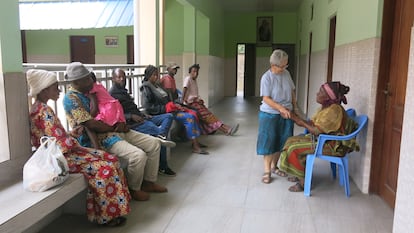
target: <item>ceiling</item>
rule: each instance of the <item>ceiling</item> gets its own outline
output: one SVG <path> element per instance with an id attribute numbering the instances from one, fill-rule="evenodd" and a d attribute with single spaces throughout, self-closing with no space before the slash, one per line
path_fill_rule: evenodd
<path id="1" fill-rule="evenodd" d="M 299 7 L 303 0 L 217 0 L 218 4 L 222 6 L 222 9 L 226 12 L 288 12 L 297 11 Z"/>
<path id="2" fill-rule="evenodd" d="M 218 4 L 222 6 L 222 9 L 226 12 L 288 12 L 297 11 L 299 6 L 304 0 L 216 0 Z M 19 0 L 19 2 L 66 2 L 70 1 L 79 2 L 93 2 L 96 0 Z M 188 0 L 189 2 L 194 1 L 202 1 L 200 0 Z"/>

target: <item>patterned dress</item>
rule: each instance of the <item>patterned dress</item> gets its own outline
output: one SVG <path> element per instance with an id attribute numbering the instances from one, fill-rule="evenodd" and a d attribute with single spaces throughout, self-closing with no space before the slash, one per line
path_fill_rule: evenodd
<path id="1" fill-rule="evenodd" d="M 188 89 L 189 96 L 186 102 L 191 108 L 197 111 L 197 115 L 199 119 L 200 126 L 203 134 L 210 134 L 214 132 L 220 128 L 224 123 L 216 117 L 204 104 L 204 101 L 200 102 L 199 100 L 201 100 L 198 93 L 198 85 L 196 81 L 189 76 L 184 79 L 184 87 Z"/>
<path id="2" fill-rule="evenodd" d="M 130 210 L 129 203 L 131 198 L 129 193 L 124 175 L 117 158 L 115 156 L 103 151 L 80 146 L 75 138 L 71 137 L 62 126 L 60 121 L 52 109 L 47 104 L 36 101 L 32 107 L 30 112 L 31 134 L 32 145 L 37 148 L 40 146 L 40 138 L 43 136 L 51 136 L 56 137 L 57 143 L 60 147 L 69 165 L 70 173 L 82 173 L 88 181 L 87 202 L 86 210 L 89 221 L 104 224 L 117 217 L 128 214 Z"/>
<path id="3" fill-rule="evenodd" d="M 300 178 L 304 178 L 305 172 L 307 154 L 314 153 L 317 136 L 312 136 L 310 133 L 305 135 L 301 135 L 290 137 L 286 142 L 280 157 L 280 169 L 292 175 Z M 321 133 L 335 135 L 343 135 L 351 133 L 358 127 L 357 123 L 347 116 L 342 106 L 338 104 L 333 104 L 317 112 L 312 119 L 315 128 L 314 128 L 317 135 Z M 359 146 L 355 139 L 344 141 L 327 141 L 323 148 L 323 155 L 339 156 L 343 156 L 347 153 L 354 150 L 359 150 Z"/>

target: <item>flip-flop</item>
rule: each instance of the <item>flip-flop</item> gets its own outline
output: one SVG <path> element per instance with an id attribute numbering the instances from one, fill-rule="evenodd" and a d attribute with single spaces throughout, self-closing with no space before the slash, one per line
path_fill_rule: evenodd
<path id="1" fill-rule="evenodd" d="M 234 127 L 232 127 L 230 131 L 227 135 L 229 136 L 233 136 L 238 130 L 239 126 L 238 122 Z"/>
<path id="2" fill-rule="evenodd" d="M 210 153 L 202 149 L 198 150 L 194 150 L 191 152 L 199 154 L 207 155 Z"/>

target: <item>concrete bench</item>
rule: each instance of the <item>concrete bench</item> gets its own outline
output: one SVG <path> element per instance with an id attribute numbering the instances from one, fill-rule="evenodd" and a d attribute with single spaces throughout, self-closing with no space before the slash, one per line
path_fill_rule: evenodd
<path id="1" fill-rule="evenodd" d="M 7 233 L 24 232 L 47 216 L 48 215 L 59 208 L 68 201 L 79 193 L 83 191 L 88 187 L 83 174 L 71 174 L 68 180 L 67 180 L 62 184 L 44 192 L 32 192 L 24 190 L 23 187 L 22 180 L 4 187 L 0 190 L 0 232 Z"/>

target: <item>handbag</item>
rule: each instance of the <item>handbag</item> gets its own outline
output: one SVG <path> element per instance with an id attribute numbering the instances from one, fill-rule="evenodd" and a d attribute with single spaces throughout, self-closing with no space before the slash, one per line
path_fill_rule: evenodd
<path id="1" fill-rule="evenodd" d="M 36 192 L 41 192 L 47 190 L 64 182 L 69 176 L 69 169 L 68 164 L 59 147 L 56 143 L 56 137 L 47 137 L 45 136 L 40 139 L 41 144 L 39 147 L 31 157 L 25 164 L 23 168 L 23 185 L 24 189 L 29 191 Z"/>

